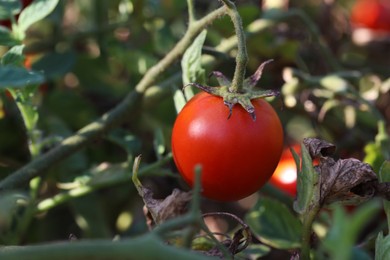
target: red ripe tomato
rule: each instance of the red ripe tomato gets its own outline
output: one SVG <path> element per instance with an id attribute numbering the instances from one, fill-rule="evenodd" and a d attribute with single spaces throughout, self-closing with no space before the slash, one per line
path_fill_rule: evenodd
<path id="1" fill-rule="evenodd" d="M 357 0 L 351 11 L 351 21 L 353 25 L 357 27 L 361 27 L 369 29 L 376 30 L 390 31 L 390 0 Z"/>
<path id="2" fill-rule="evenodd" d="M 202 166 L 202 173 L 201 182 L 203 195 L 208 198 L 220 201 L 232 201 L 241 199 L 250 195 L 258 190 L 268 181 L 277 165 L 283 148 L 283 129 L 277 114 L 270 104 L 262 99 L 252 100 L 257 118 L 254 122 L 250 115 L 239 105 L 234 106 L 232 116 L 228 119 L 229 112 L 221 98 L 202 92 L 193 97 L 184 107 L 178 116 L 173 127 L 172 140 L 172 148 L 174 160 L 181 175 L 191 187 L 194 183 L 194 168 L 197 164 Z"/>

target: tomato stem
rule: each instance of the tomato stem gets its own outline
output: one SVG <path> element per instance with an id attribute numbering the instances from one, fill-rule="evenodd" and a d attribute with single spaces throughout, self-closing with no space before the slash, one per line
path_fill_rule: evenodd
<path id="1" fill-rule="evenodd" d="M 243 92 L 243 85 L 245 77 L 246 68 L 248 60 L 248 56 L 246 46 L 246 40 L 241 18 L 234 3 L 229 0 L 221 0 L 227 9 L 227 12 L 231 19 L 233 23 L 235 29 L 235 33 L 237 37 L 237 42 L 238 52 L 236 58 L 236 66 L 232 83 L 231 87 L 229 89 L 230 92 L 239 93 Z"/>
<path id="2" fill-rule="evenodd" d="M 303 222 L 303 226 L 301 242 L 302 243 L 301 248 L 301 253 L 300 258 L 303 259 L 310 259 L 311 240 L 312 230 L 312 226 L 315 219 L 318 213 L 321 208 L 322 207 L 318 206 L 313 208 L 308 212 L 308 214 L 304 216 Z"/>

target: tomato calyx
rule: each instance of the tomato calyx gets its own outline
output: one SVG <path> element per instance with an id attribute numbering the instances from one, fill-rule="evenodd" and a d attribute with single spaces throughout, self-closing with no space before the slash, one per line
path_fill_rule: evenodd
<path id="1" fill-rule="evenodd" d="M 273 90 L 252 90 L 256 85 L 261 77 L 265 65 L 273 60 L 268 60 L 261 64 L 253 75 L 245 79 L 243 83 L 243 92 L 235 92 L 232 87 L 232 82 L 221 72 L 217 71 L 213 71 L 209 76 L 215 76 L 220 86 L 206 86 L 196 83 L 190 83 L 185 86 L 193 86 L 198 88 L 212 95 L 222 97 L 225 105 L 228 107 L 229 111 L 228 119 L 231 117 L 233 110 L 234 105 L 239 104 L 248 112 L 254 121 L 256 120 L 255 108 L 251 102 L 252 99 L 264 98 L 279 95 L 279 91 Z"/>

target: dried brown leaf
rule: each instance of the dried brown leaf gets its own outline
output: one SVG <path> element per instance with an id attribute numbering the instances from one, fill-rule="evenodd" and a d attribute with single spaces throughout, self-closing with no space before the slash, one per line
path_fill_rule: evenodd
<path id="1" fill-rule="evenodd" d="M 324 204 L 329 204 L 333 202 L 339 201 L 350 204 L 358 204 L 371 198 L 376 194 L 374 189 L 367 190 L 363 193 L 358 194 L 351 191 L 355 188 L 363 184 L 372 182 L 373 181 L 377 181 L 377 177 L 369 165 L 353 158 L 347 159 L 342 159 L 335 161 L 329 157 L 324 160 L 321 160 L 321 163 L 317 169 L 320 175 L 320 190 L 321 202 Z"/>
<path id="2" fill-rule="evenodd" d="M 379 183 L 376 175 L 370 165 L 354 158 L 334 160 L 331 156 L 335 150 L 335 146 L 332 144 L 320 139 L 312 138 L 308 138 L 303 141 L 305 146 L 308 150 L 312 158 L 320 158 L 320 164 L 314 168 L 319 173 L 320 197 L 320 204 L 323 205 L 330 204 L 334 202 L 341 202 L 345 204 L 358 204 L 367 200 L 375 196 L 380 196 L 387 199 L 390 198 L 390 183 Z"/>
<path id="3" fill-rule="evenodd" d="M 150 216 L 148 220 L 149 226 L 156 224 L 160 224 L 168 220 L 182 215 L 187 212 L 189 203 L 191 201 L 192 193 L 190 192 L 185 192 L 178 189 L 174 189 L 171 195 L 170 195 L 164 199 L 154 199 L 152 190 L 142 187 L 142 191 L 140 194 L 142 197 L 146 207 L 148 211 L 144 211 L 146 216 L 151 215 L 153 221 L 151 221 Z"/>
<path id="4" fill-rule="evenodd" d="M 309 151 L 309 153 L 312 158 L 325 157 L 334 154 L 336 146 L 323 140 L 315 138 L 304 138 L 303 143 L 308 151 Z"/>

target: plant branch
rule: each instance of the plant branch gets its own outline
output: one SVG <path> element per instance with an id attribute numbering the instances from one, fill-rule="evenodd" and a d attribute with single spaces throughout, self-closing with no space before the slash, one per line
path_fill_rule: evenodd
<path id="1" fill-rule="evenodd" d="M 312 226 L 315 219 L 320 209 L 320 206 L 316 206 L 318 207 L 313 208 L 309 211 L 307 215 L 303 216 L 303 221 L 302 236 L 301 243 L 302 243 L 301 247 L 301 251 L 300 258 L 303 259 L 310 259 L 311 240 L 312 230 Z"/>
<path id="2" fill-rule="evenodd" d="M 159 75 L 172 65 L 185 51 L 192 42 L 195 37 L 206 27 L 216 19 L 225 13 L 225 8 L 219 8 L 197 21 L 191 24 L 184 36 L 168 54 L 154 66 L 149 69 L 133 91 L 128 94 L 125 99 L 114 108 L 95 121 L 81 129 L 74 135 L 63 140 L 60 145 L 43 155 L 38 157 L 31 162 L 7 177 L 0 182 L 0 191 L 6 189 L 15 188 L 25 184 L 32 178 L 42 175 L 48 168 L 79 150 L 93 140 L 102 136 L 109 130 L 117 126 L 131 116 L 146 90 L 156 82 Z"/>
<path id="3" fill-rule="evenodd" d="M 46 199 L 42 201 L 37 205 L 35 213 L 40 213 L 45 212 L 57 206 L 67 202 L 75 198 L 80 197 L 93 192 L 100 189 L 113 186 L 119 184 L 131 181 L 130 177 L 126 173 L 115 178 L 112 178 L 108 181 L 95 183 L 88 185 L 78 187 L 71 190 L 67 192 L 60 193 L 51 198 Z M 168 162 L 172 159 L 172 154 L 168 154 L 167 156 L 158 161 L 154 163 L 140 168 L 138 173 L 139 177 L 144 176 L 152 172 Z M 122 167 L 127 168 L 128 166 L 127 164 Z"/>

